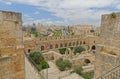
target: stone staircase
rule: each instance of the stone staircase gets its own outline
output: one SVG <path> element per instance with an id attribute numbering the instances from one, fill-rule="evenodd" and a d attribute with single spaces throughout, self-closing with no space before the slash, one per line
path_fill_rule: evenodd
<path id="1" fill-rule="evenodd" d="M 120 79 L 120 65 L 117 66 L 104 74 L 103 74 L 97 78 L 95 79 Z"/>

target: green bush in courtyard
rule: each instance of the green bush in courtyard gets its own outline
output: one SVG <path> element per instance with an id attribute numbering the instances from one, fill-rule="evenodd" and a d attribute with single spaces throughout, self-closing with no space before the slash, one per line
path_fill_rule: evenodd
<path id="1" fill-rule="evenodd" d="M 49 67 L 48 63 L 44 60 L 42 60 L 41 65 L 42 65 L 42 69 L 44 69 L 49 68 Z"/>
<path id="2" fill-rule="evenodd" d="M 56 64 L 61 71 L 63 71 L 67 69 L 71 68 L 72 64 L 69 60 L 63 60 L 62 58 L 58 58 L 60 59 L 56 60 Z"/>
<path id="3" fill-rule="evenodd" d="M 49 64 L 45 61 L 44 57 L 42 56 L 42 53 L 38 51 L 36 51 L 29 54 L 29 56 L 33 60 L 33 62 L 35 62 L 33 63 L 35 65 L 38 71 L 41 71 L 43 69 L 49 68 Z M 35 63 L 35 64 L 34 63 Z"/>
<path id="4" fill-rule="evenodd" d="M 44 57 L 43 57 L 41 52 L 37 51 L 30 53 L 30 55 L 29 55 L 36 64 L 40 64 L 41 61 L 44 60 Z"/>
<path id="5" fill-rule="evenodd" d="M 74 48 L 74 53 L 80 53 L 86 50 L 85 48 L 81 46 L 78 46 Z"/>
<path id="6" fill-rule="evenodd" d="M 85 79 L 93 79 L 94 75 L 94 71 L 89 71 L 91 72 L 86 72 L 81 74 L 81 76 Z"/>
<path id="7" fill-rule="evenodd" d="M 62 48 L 60 49 L 59 50 L 60 54 L 65 54 L 66 48 Z"/>
<path id="8" fill-rule="evenodd" d="M 80 75 L 81 75 L 83 70 L 81 66 L 74 68 L 74 72 L 75 72 Z"/>

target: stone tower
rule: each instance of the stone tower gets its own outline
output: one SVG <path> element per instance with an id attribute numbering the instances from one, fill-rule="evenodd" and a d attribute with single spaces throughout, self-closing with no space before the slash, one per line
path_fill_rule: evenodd
<path id="1" fill-rule="evenodd" d="M 25 64 L 24 59 L 24 49 L 22 35 L 22 20 L 21 15 L 20 13 L 10 12 L 4 11 L 0 11 L 0 79 L 25 79 L 25 67 L 24 62 Z"/>
<path id="2" fill-rule="evenodd" d="M 120 47 L 119 41 L 120 39 L 120 13 L 110 13 L 112 14 L 108 14 L 102 15 L 101 24 L 101 35 L 100 33 L 101 43 L 105 45 L 106 45 L 110 46 L 109 45 L 117 47 Z M 113 42 L 114 40 L 114 44 Z"/>
<path id="3" fill-rule="evenodd" d="M 99 28 L 101 28 L 100 39 L 101 40 L 100 44 L 97 45 L 97 50 L 95 64 L 95 78 L 96 78 L 102 75 L 103 77 L 103 74 L 107 74 L 105 73 L 107 72 L 119 65 L 120 65 L 120 13 L 113 13 L 109 14 L 106 14 L 102 15 L 101 23 L 101 27 Z M 110 79 L 115 79 L 114 77 Z"/>

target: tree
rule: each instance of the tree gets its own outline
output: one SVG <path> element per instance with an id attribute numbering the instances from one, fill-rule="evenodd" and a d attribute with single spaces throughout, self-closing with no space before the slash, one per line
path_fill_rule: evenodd
<path id="1" fill-rule="evenodd" d="M 74 53 L 80 53 L 86 50 L 85 49 L 85 48 L 81 46 L 78 46 L 74 48 Z"/>

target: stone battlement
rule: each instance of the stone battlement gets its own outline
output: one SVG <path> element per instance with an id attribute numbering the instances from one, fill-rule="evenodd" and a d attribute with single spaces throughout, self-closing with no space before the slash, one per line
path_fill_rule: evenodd
<path id="1" fill-rule="evenodd" d="M 12 12 L 4 11 L 0 11 L 0 21 L 4 21 L 2 20 L 6 21 L 4 20 L 11 21 L 16 21 L 17 22 L 22 21 L 22 17 L 21 19 L 22 14 L 20 13 Z"/>

